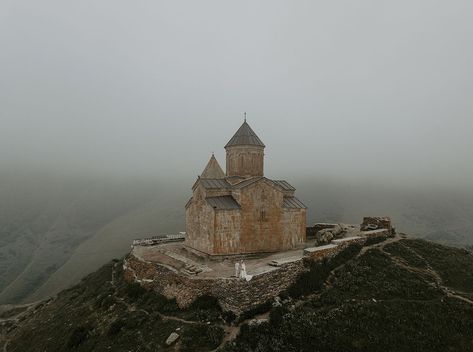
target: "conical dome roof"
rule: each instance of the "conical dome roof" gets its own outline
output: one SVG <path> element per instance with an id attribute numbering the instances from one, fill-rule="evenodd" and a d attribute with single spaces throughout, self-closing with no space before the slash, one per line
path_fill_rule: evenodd
<path id="1" fill-rule="evenodd" d="M 251 145 L 265 147 L 264 143 L 263 143 L 252 129 L 245 120 L 244 122 L 234 135 L 230 140 L 225 146 L 225 148 L 230 146 L 241 145 Z"/>
<path id="2" fill-rule="evenodd" d="M 213 154 L 212 155 L 204 170 L 201 175 L 201 178 L 212 179 L 220 179 L 225 177 L 225 174 Z"/>

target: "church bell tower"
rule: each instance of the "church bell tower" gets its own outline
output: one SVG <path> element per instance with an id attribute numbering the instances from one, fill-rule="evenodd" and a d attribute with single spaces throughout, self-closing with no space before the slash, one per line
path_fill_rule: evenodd
<path id="1" fill-rule="evenodd" d="M 265 146 L 263 143 L 247 123 L 245 118 L 244 122 L 227 144 L 225 145 L 226 153 L 226 176 L 229 177 L 236 176 L 246 178 L 264 175 L 264 150 Z"/>

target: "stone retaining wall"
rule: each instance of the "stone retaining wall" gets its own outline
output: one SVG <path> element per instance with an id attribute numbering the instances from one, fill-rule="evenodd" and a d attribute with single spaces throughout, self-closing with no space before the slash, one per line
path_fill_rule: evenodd
<path id="1" fill-rule="evenodd" d="M 301 273 L 307 270 L 302 260 L 283 265 L 275 270 L 256 275 L 249 281 L 242 280 L 235 278 L 219 278 L 211 279 L 207 278 L 191 277 L 176 271 L 169 267 L 155 263 L 145 262 L 131 255 L 124 260 L 124 271 L 125 279 L 130 282 L 138 282 L 147 289 L 151 289 L 169 298 L 175 298 L 180 308 L 185 308 L 198 297 L 207 294 L 216 297 L 224 310 L 229 310 L 239 313 L 263 303 L 279 294 L 290 286 Z"/>

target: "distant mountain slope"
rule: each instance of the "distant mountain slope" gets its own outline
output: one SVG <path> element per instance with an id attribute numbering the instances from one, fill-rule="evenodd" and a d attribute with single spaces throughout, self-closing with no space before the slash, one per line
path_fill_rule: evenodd
<path id="1" fill-rule="evenodd" d="M 171 180 L 105 178 L 101 179 L 71 176 L 64 176 L 23 172 L 9 175 L 0 174 L 0 304 L 27 302 L 46 297 L 75 283 L 82 277 L 114 258 L 120 257 L 126 253 L 133 238 L 168 232 L 177 233 L 185 228 L 184 205 L 190 194 L 189 188 L 193 181 Z M 381 186 L 344 183 L 313 178 L 308 180 L 289 180 L 296 186 L 298 195 L 308 207 L 308 223 L 328 221 L 351 223 L 359 223 L 364 215 L 390 215 L 399 231 L 408 231 L 416 236 L 455 246 L 473 245 L 473 195 L 428 190 L 418 191 L 388 188 Z"/>
<path id="2" fill-rule="evenodd" d="M 26 300 L 69 260 L 85 242 L 101 236 L 109 225 L 134 210 L 138 210 L 160 196 L 166 199 L 167 190 L 155 182 L 143 183 L 113 180 L 37 177 L 29 177 L 0 179 L 0 304 L 20 302 Z M 109 237 L 95 243 L 97 247 L 82 260 L 93 262 L 98 260 L 99 264 L 84 271 L 84 262 L 78 261 L 78 265 L 72 271 L 76 280 L 113 258 L 122 256 L 129 247 L 130 238 L 139 234 L 153 232 L 161 227 L 166 228 L 162 221 L 145 221 L 140 225 L 130 219 L 130 225 L 126 227 L 130 231 L 127 243 L 118 241 L 122 247 L 116 251 L 115 241 Z M 78 281 L 65 280 L 58 288 L 62 289 Z M 158 205 L 155 219 L 161 219 Z M 170 218 L 166 223 L 175 224 Z M 100 262 L 101 257 L 106 259 Z"/>
<path id="3" fill-rule="evenodd" d="M 311 265 L 308 272 L 304 274 L 282 295 L 282 303 L 265 304 L 235 320 L 229 313 L 221 311 L 216 301 L 210 297 L 203 297 L 185 310 L 178 309 L 174 301 L 144 290 L 137 284 L 130 285 L 123 281 L 120 261 L 109 264 L 86 278 L 78 285 L 59 294 L 57 298 L 31 308 L 25 312 L 3 313 L 4 320 L 0 331 L 4 351 L 11 352 L 46 351 L 209 351 L 217 349 L 224 351 L 384 351 L 473 351 L 473 254 L 465 250 L 448 247 L 421 240 L 402 239 L 398 237 L 381 242 L 372 241 L 364 246 L 352 245 L 329 261 Z M 168 346 L 165 340 L 175 331 L 180 337 L 174 345 Z M 254 314 L 260 318 L 257 324 L 247 325 Z"/>
<path id="4" fill-rule="evenodd" d="M 81 278 L 107 263 L 112 258 L 121 258 L 129 251 L 132 240 L 149 233 L 150 229 L 159 229 L 161 234 L 168 233 L 174 233 L 176 228 L 186 229 L 183 221 L 184 215 L 181 209 L 172 210 L 160 208 L 160 204 L 152 202 L 115 219 L 100 229 L 90 238 L 80 244 L 71 256 L 57 271 L 52 274 L 44 284 L 27 297 L 27 301 L 38 301 L 58 292 L 64 288 L 79 282 Z"/>

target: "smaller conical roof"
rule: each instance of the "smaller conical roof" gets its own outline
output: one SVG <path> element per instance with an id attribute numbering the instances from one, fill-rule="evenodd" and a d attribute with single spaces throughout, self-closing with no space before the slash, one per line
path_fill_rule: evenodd
<path id="1" fill-rule="evenodd" d="M 204 170 L 201 175 L 201 178 L 214 179 L 220 179 L 225 177 L 225 174 L 215 157 L 213 153 L 212 155 Z"/>
<path id="2" fill-rule="evenodd" d="M 234 135 L 230 140 L 225 146 L 225 148 L 230 146 L 239 145 L 253 145 L 258 146 L 265 147 L 264 143 L 262 142 L 256 134 L 251 128 L 245 120 L 244 122 Z"/>

